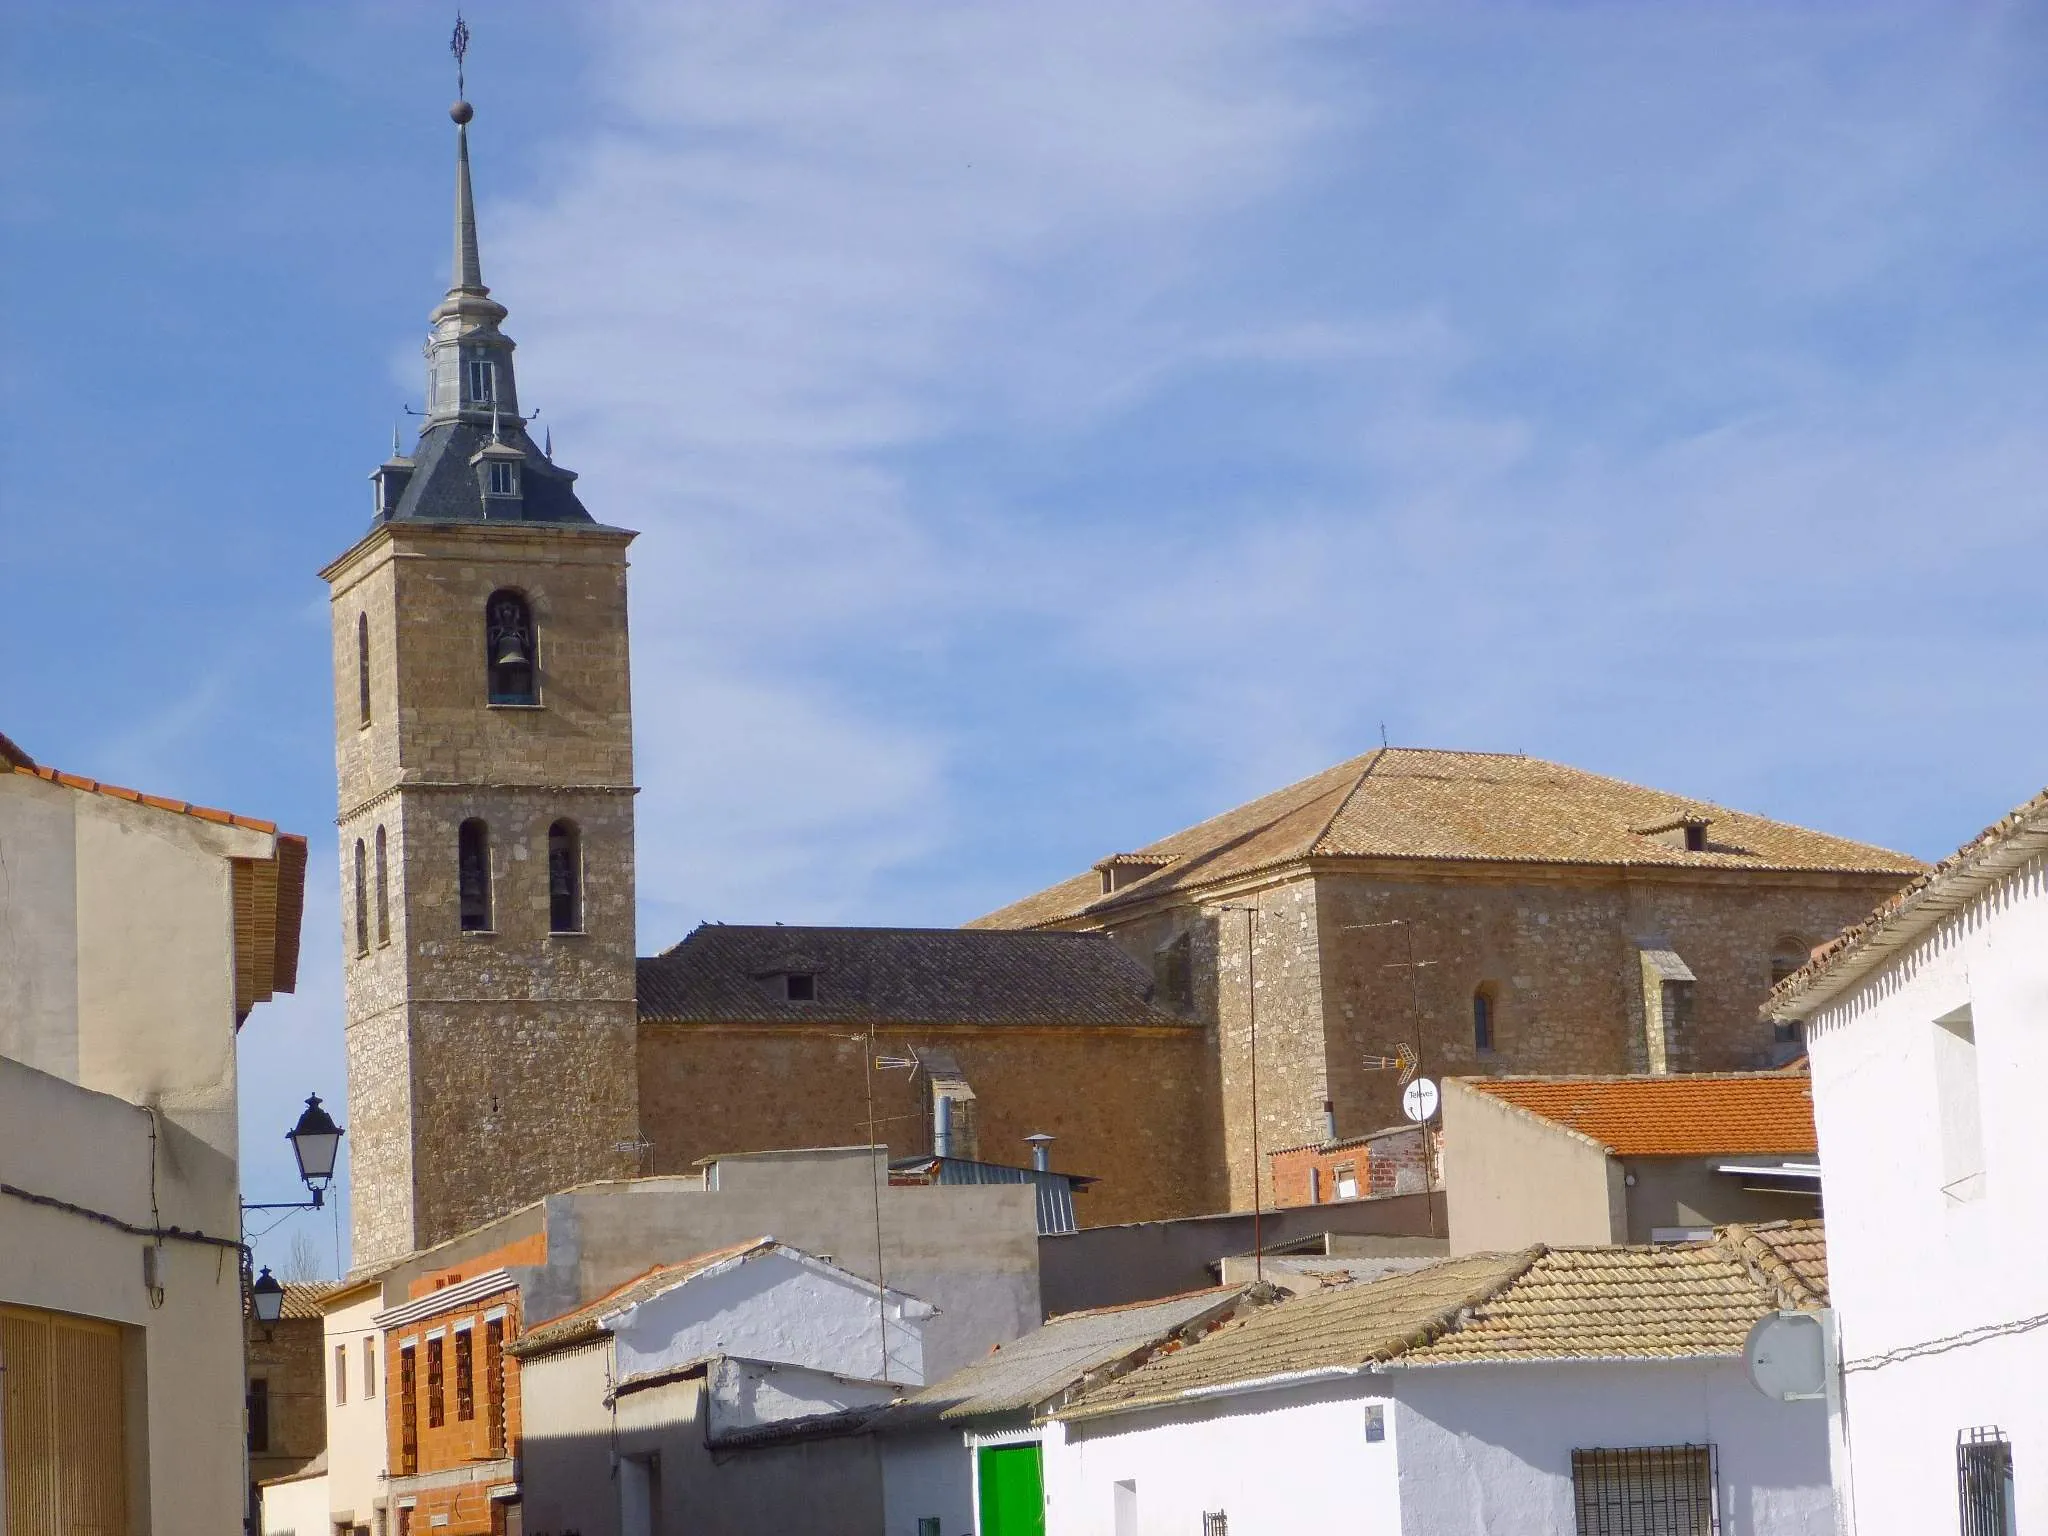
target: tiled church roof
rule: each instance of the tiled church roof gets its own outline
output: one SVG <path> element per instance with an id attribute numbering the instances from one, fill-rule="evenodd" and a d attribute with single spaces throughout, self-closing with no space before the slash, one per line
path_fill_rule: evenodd
<path id="1" fill-rule="evenodd" d="M 1092 869 L 976 921 L 979 928 L 1026 928 L 1049 924 L 1310 859 L 1466 861 L 1716 870 L 1806 871 L 1911 876 L 1924 866 L 1908 855 L 1715 806 L 1535 758 L 1388 747 L 1368 753 L 1124 856 L 1162 862 L 1164 867 L 1104 895 L 1102 872 Z M 1705 847 L 1689 850 L 1679 832 L 1687 822 L 1705 823 Z"/>
<path id="2" fill-rule="evenodd" d="M 688 1022 L 950 1024 L 1184 1026 L 1189 1021 L 1153 1005 L 1150 970 L 1108 939 L 1094 934 L 978 932 L 964 930 L 705 925 L 660 956 L 638 960 L 638 1006 L 642 1019 Z M 811 1000 L 791 1000 L 784 982 L 791 975 L 812 977 L 815 995 Z"/>

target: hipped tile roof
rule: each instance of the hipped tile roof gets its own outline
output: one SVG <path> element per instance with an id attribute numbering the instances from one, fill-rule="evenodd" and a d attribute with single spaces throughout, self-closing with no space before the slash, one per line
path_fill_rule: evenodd
<path id="1" fill-rule="evenodd" d="M 1041 1025 L 1195 1026 L 1152 1002 L 1151 971 L 1112 941 L 1097 934 L 980 932 L 962 930 L 765 926 L 705 924 L 667 952 L 638 962 L 638 1008 L 643 1019 L 684 1022 Z M 792 1002 L 781 982 L 792 972 L 814 977 L 815 999 Z"/>
<path id="2" fill-rule="evenodd" d="M 1826 1300 L 1784 1260 L 1791 1252 L 1810 1270 L 1823 1237 L 1818 1223 L 1785 1223 L 1763 1228 L 1728 1227 L 1706 1242 L 1646 1247 L 1530 1248 L 1519 1253 L 1470 1255 L 1415 1272 L 1315 1293 L 1252 1311 L 1178 1353 L 1163 1357 L 1084 1394 L 1055 1417 L 1090 1418 L 1315 1372 L 1364 1370 L 1376 1365 L 1428 1366 L 1545 1361 L 1646 1361 L 1739 1356 L 1748 1331 L 1765 1314 L 1783 1308 L 1814 1309 Z"/>
<path id="3" fill-rule="evenodd" d="M 1621 1157 L 1676 1157 L 1730 1155 L 1814 1155 L 1818 1153 L 1810 1080 L 1805 1074 L 1772 1073 L 1690 1074 L 1661 1076 L 1460 1078 L 1460 1085 L 1579 1132 Z"/>
<path id="4" fill-rule="evenodd" d="M 1788 871 L 1910 876 L 1924 867 L 1910 856 L 1537 759 L 1495 754 L 1384 747 L 1120 857 L 1125 861 L 1162 860 L 1165 867 L 1105 896 L 1098 871 L 1081 874 L 977 920 L 972 927 L 1011 929 L 1051 924 L 1311 859 L 1470 861 L 1728 871 Z M 1706 822 L 1707 847 L 1696 852 L 1655 833 L 1690 820 Z"/>

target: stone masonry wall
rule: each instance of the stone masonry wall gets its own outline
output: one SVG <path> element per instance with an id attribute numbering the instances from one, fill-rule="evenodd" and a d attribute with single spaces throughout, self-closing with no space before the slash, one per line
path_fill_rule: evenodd
<path id="1" fill-rule="evenodd" d="M 559 1187 L 635 1171 L 638 1115 L 635 1062 L 633 800 L 624 549 L 631 535 L 582 527 L 391 526 L 375 532 L 327 573 L 332 583 L 343 940 L 348 1003 L 354 1259 L 359 1268 L 441 1239 Z M 523 591 L 536 619 L 540 704 L 491 706 L 486 691 L 484 603 L 500 587 Z M 582 932 L 550 934 L 546 835 L 557 818 L 576 823 L 582 852 Z M 490 827 L 491 931 L 461 931 L 457 828 L 471 816 Z M 357 688 L 358 618 L 369 619 L 371 720 L 363 725 Z M 356 842 L 364 844 L 366 944 L 357 936 Z M 381 827 L 386 845 L 383 929 L 378 930 L 375 841 Z"/>
<path id="2" fill-rule="evenodd" d="M 1027 1134 L 1053 1134 L 1052 1167 L 1101 1179 L 1077 1199 L 1076 1214 L 1083 1226 L 1164 1218 L 1213 1210 L 1214 1186 L 1202 1148 L 1208 1137 L 1206 1035 L 1199 1029 L 964 1027 L 879 1032 L 877 1054 L 937 1050 L 951 1055 L 972 1087 L 980 1159 L 1028 1166 Z M 724 1153 L 868 1143 L 864 1029 L 861 1025 L 760 1026 L 646 1023 L 640 1031 L 640 1105 L 650 1173 L 689 1172 L 698 1158 Z M 877 1134 L 896 1158 L 928 1153 L 933 1143 L 925 1085 L 904 1070 L 875 1073 Z"/>

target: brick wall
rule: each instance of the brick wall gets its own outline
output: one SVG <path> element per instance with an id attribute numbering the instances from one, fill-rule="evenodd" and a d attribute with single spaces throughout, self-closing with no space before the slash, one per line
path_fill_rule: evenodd
<path id="1" fill-rule="evenodd" d="M 326 1448 L 326 1429 L 322 1319 L 317 1317 L 285 1319 L 267 1326 L 251 1319 L 246 1323 L 248 1380 L 265 1382 L 268 1400 L 268 1451 L 251 1453 L 249 1473 L 252 1483 L 296 1473 Z"/>
<path id="2" fill-rule="evenodd" d="M 420 1536 L 443 1530 L 450 1536 L 488 1536 L 492 1529 L 491 1479 L 483 1475 L 455 1486 L 423 1486 L 452 1471 L 486 1472 L 490 1464 L 516 1457 L 523 1431 L 518 1362 L 509 1356 L 500 1356 L 502 1445 L 492 1446 L 492 1390 L 488 1336 L 492 1313 L 499 1313 L 505 1344 L 518 1336 L 521 1320 L 517 1288 L 507 1290 L 386 1331 L 384 1345 L 386 1435 L 392 1500 L 416 1499 L 409 1527 Z M 404 1356 L 409 1346 L 413 1356 L 412 1408 L 417 1438 L 416 1472 L 407 1475 L 402 1457 L 403 1426 L 407 1405 Z M 441 1352 L 441 1424 L 431 1423 L 431 1353 L 437 1333 Z M 466 1418 L 459 1374 L 459 1338 L 469 1336 L 471 1371 Z"/>
<path id="3" fill-rule="evenodd" d="M 1273 1204 L 1284 1207 L 1420 1192 L 1440 1177 L 1432 1132 L 1426 1141 L 1422 1127 L 1404 1126 L 1348 1140 L 1286 1149 L 1270 1154 Z M 1348 1169 L 1355 1184 L 1355 1196 L 1341 1195 L 1342 1175 Z"/>
<path id="4" fill-rule="evenodd" d="M 1210 1128 L 1207 1033 L 1197 1028 L 1123 1029 L 992 1026 L 881 1033 L 877 1052 L 943 1051 L 957 1063 L 973 1090 L 979 1157 L 1028 1167 L 1027 1134 L 1053 1134 L 1052 1163 L 1060 1171 L 1094 1175 L 1102 1181 L 1076 1198 L 1077 1217 L 1084 1226 L 1192 1214 L 1213 1209 L 1218 1193 L 1206 1149 Z M 647 1022 L 640 1030 L 640 1104 L 650 1172 L 689 1172 L 696 1159 L 719 1153 L 862 1144 L 868 1140 L 862 1025 L 720 1025 Z M 875 1074 L 877 1133 L 897 1157 L 929 1152 L 932 1138 L 925 1087 L 906 1071 Z"/>

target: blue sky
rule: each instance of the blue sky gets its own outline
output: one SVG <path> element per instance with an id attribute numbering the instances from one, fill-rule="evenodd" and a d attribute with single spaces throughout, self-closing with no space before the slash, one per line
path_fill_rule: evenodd
<path id="1" fill-rule="evenodd" d="M 1378 742 L 1527 752 L 1936 857 L 2048 779 L 2037 575 L 2048 555 L 2047 23 L 2022 5 L 976 3 L 535 5 L 479 0 L 469 72 L 486 279 L 510 309 L 523 389 L 599 517 L 642 530 L 633 569 L 643 952 L 708 919 L 950 924 Z M 57 766 L 274 819 L 315 839 L 302 991 L 256 1013 L 243 1037 L 250 1198 L 291 1192 L 282 1132 L 305 1091 L 343 1096 L 324 564 L 365 529 L 369 473 L 420 382 L 424 317 L 446 283 L 452 92 L 442 9 L 418 5 L 14 4 L 4 57 L 0 264 L 0 728 Z"/>

